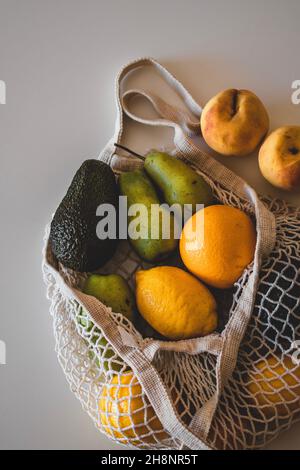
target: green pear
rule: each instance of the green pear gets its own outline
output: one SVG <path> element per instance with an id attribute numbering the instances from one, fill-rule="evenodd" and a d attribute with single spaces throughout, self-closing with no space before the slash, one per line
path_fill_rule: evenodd
<path id="1" fill-rule="evenodd" d="M 98 274 L 92 274 L 86 279 L 83 289 L 84 293 L 95 297 L 105 305 L 111 308 L 113 312 L 122 314 L 131 321 L 133 321 L 135 305 L 134 295 L 125 279 L 121 275 L 115 274 L 104 275 Z"/>
<path id="2" fill-rule="evenodd" d="M 202 177 L 193 169 L 181 160 L 162 152 L 153 150 L 146 155 L 144 166 L 145 171 L 162 193 L 163 198 L 170 207 L 173 204 L 179 204 L 182 209 L 185 204 L 192 204 L 192 213 L 196 212 L 196 204 L 211 205 L 214 201 L 213 195 L 210 187 Z"/>
<path id="3" fill-rule="evenodd" d="M 83 287 L 83 292 L 88 295 L 94 296 L 105 305 L 113 310 L 113 312 L 122 314 L 131 321 L 133 321 L 135 312 L 135 301 L 134 296 L 129 286 L 123 277 L 117 274 L 104 275 L 98 274 L 92 274 L 87 279 Z M 108 341 L 103 336 L 88 314 L 84 309 L 80 309 L 79 313 L 76 318 L 77 322 L 83 327 L 84 332 L 97 347 L 100 350 L 104 350 L 103 357 L 105 359 L 102 363 L 105 370 L 109 370 L 120 371 L 123 366 L 123 362 L 121 358 L 117 357 L 115 352 L 109 345 Z M 95 359 L 96 364 L 99 368 L 100 362 L 93 350 L 89 350 L 89 355 L 91 359 Z"/>
<path id="4" fill-rule="evenodd" d="M 144 171 L 139 170 L 122 173 L 119 177 L 119 184 L 120 192 L 123 196 L 127 196 L 128 209 L 136 204 L 141 204 L 145 210 L 141 217 L 142 220 L 136 225 L 145 230 L 145 235 L 136 238 L 128 236 L 134 249 L 141 258 L 152 263 L 162 260 L 172 254 L 178 245 L 178 241 L 175 236 L 175 219 L 160 203 L 159 197 L 153 184 Z M 162 215 L 166 216 L 170 222 L 169 233 L 169 237 L 163 236 L 163 227 L 162 220 L 158 217 L 155 223 L 155 227 L 153 227 L 153 216 L 155 207 L 160 207 Z M 132 224 L 134 224 L 137 219 L 136 215 L 128 215 L 128 228 Z M 152 236 L 152 229 L 156 228 L 158 233 L 157 237 Z"/>

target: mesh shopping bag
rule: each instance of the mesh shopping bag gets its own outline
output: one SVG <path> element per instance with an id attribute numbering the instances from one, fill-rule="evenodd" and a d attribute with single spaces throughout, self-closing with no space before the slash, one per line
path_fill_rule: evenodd
<path id="1" fill-rule="evenodd" d="M 128 446 L 152 449 L 238 449 L 262 447 L 300 417 L 300 366 L 291 355 L 300 337 L 300 286 L 299 271 L 300 227 L 299 210 L 290 206 L 282 201 L 259 197 L 249 185 L 195 145 L 193 137 L 200 133 L 199 124 L 201 108 L 181 84 L 161 65 L 152 59 L 145 58 L 134 61 L 122 69 L 116 80 L 117 117 L 115 133 L 98 158 L 112 166 L 116 174 L 140 167 L 142 162 L 132 156 L 121 156 L 114 145 L 122 140 L 124 115 L 145 125 L 173 127 L 174 131 L 174 158 L 182 159 L 194 168 L 209 184 L 215 196 L 221 203 L 240 208 L 251 216 L 256 225 L 257 239 L 254 260 L 231 290 L 221 295 L 220 304 L 223 325 L 220 330 L 205 337 L 179 341 L 165 341 L 152 338 L 144 338 L 122 314 L 112 311 L 96 299 L 82 293 L 81 287 L 88 273 L 79 273 L 63 267 L 54 257 L 48 240 L 49 225 L 46 230 L 43 269 L 48 296 L 51 302 L 57 356 L 71 388 L 100 431 Z M 152 66 L 176 92 L 185 104 L 187 111 L 168 104 L 160 97 L 144 90 L 131 90 L 121 93 L 121 85 L 127 74 L 137 68 Z M 101 269 L 101 273 L 117 273 L 125 277 L 132 286 L 136 270 L 150 267 L 134 253 L 127 241 L 121 241 L 114 257 Z M 159 117 L 153 120 L 138 117 L 131 110 L 131 100 L 140 95 L 152 104 Z"/>

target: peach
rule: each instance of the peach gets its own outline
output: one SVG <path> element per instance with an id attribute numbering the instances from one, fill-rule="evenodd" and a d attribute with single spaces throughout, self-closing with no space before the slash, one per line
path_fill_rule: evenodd
<path id="1" fill-rule="evenodd" d="M 263 104 L 255 94 L 247 90 L 228 89 L 219 93 L 207 103 L 202 112 L 200 124 L 203 137 L 207 144 L 213 149 L 219 153 L 225 155 L 244 156 L 253 152 L 263 139 L 268 131 L 269 125 L 269 119 L 268 114 Z"/>
<path id="2" fill-rule="evenodd" d="M 277 129 L 269 135 L 261 147 L 259 153 L 259 166 L 262 174 L 272 185 L 287 190 L 300 189 L 300 126 L 285 126 Z"/>

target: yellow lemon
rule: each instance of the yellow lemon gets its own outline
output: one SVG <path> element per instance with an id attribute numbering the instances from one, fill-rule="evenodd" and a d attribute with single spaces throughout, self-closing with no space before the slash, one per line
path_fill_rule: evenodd
<path id="1" fill-rule="evenodd" d="M 132 371 L 120 375 L 116 375 L 112 377 L 111 381 L 103 386 L 99 403 L 99 409 L 100 423 L 103 430 L 110 436 L 125 444 L 149 444 L 161 441 L 170 437 L 164 429 L 148 399 L 143 392 L 140 384 Z"/>
<path id="2" fill-rule="evenodd" d="M 164 336 L 170 339 L 177 340 L 207 335 L 215 330 L 217 326 L 216 302 L 213 296 L 203 284 L 190 274 L 176 267 L 163 266 L 153 268 L 146 271 L 138 271 L 136 274 L 136 299 L 138 308 L 141 314 L 148 323 L 157 331 Z"/>
<path id="3" fill-rule="evenodd" d="M 181 257 L 186 267 L 190 271 L 206 283 L 218 288 L 230 288 L 239 278 L 249 263 L 253 260 L 256 242 L 256 234 L 254 226 L 250 218 L 242 211 L 234 207 L 223 205 L 213 205 L 205 208 L 199 211 L 188 220 L 183 229 L 180 242 L 180 251 Z"/>
<path id="4" fill-rule="evenodd" d="M 297 410 L 300 411 L 300 367 L 294 364 L 290 356 L 285 356 L 283 360 L 270 354 L 266 359 L 263 359 L 256 363 L 254 368 L 249 377 L 250 379 L 247 386 L 249 391 L 259 405 L 264 407 L 263 409 L 266 415 L 270 416 L 274 415 L 276 409 L 279 416 L 287 416 L 289 413 Z"/>

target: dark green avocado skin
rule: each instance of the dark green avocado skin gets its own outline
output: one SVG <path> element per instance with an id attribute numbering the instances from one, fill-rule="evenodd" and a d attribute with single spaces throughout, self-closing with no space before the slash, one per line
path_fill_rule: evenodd
<path id="1" fill-rule="evenodd" d="M 66 194 L 56 211 L 51 224 L 50 235 L 50 243 L 54 255 L 64 266 L 80 272 L 93 271 L 105 264 L 113 255 L 118 241 L 114 239 L 99 240 L 96 233 L 96 227 L 101 217 L 96 216 L 96 209 L 101 204 L 107 203 L 112 204 L 117 210 L 118 200 L 118 190 L 114 174 L 110 166 L 103 162 L 91 159 L 84 162 L 76 173 Z"/>

